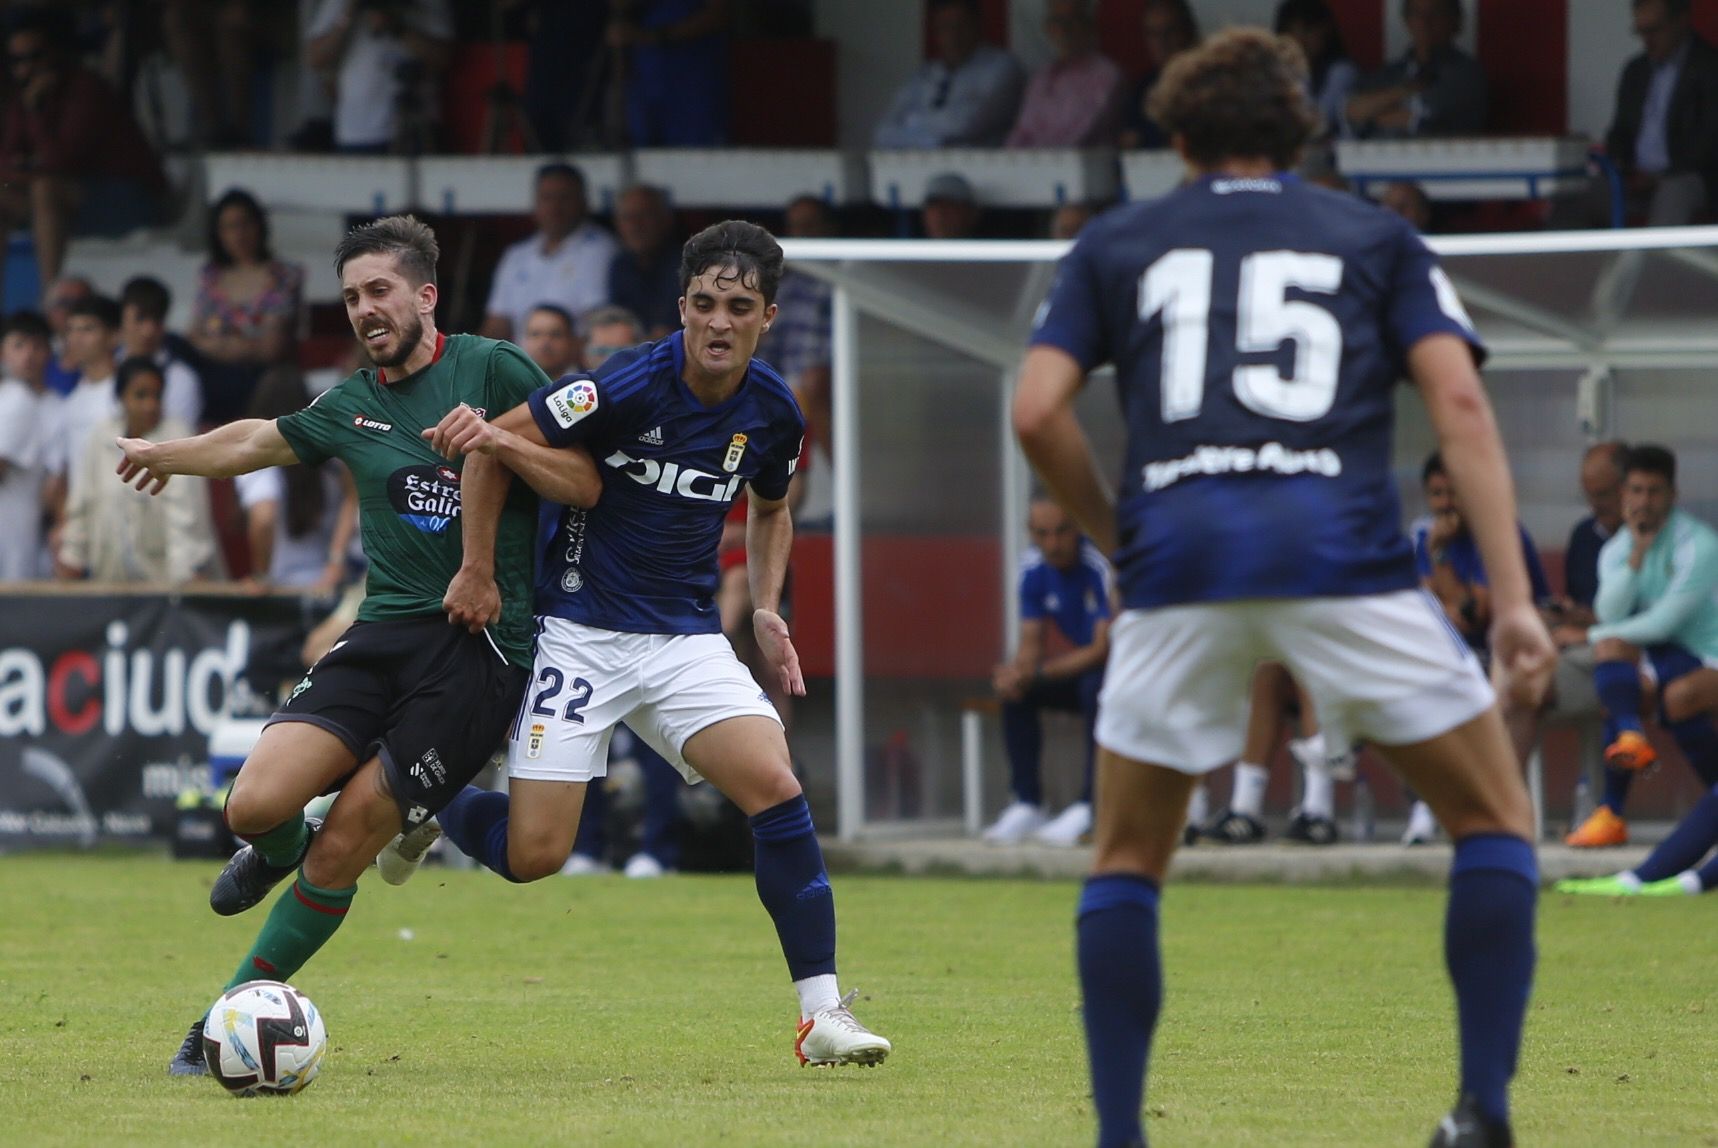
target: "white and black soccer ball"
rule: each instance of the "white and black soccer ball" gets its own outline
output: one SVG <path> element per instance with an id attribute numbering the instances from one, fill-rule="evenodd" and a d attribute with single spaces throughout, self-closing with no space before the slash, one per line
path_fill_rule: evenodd
<path id="1" fill-rule="evenodd" d="M 204 1026 L 203 1057 L 210 1074 L 232 1094 L 244 1096 L 266 1093 L 291 1094 L 300 1091 L 317 1076 L 327 1045 L 326 1027 L 318 1010 L 302 993 L 286 984 L 267 980 L 249 981 L 224 993 L 209 1009 Z"/>

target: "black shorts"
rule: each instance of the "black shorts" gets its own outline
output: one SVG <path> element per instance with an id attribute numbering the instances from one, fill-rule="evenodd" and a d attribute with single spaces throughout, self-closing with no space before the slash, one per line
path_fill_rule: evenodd
<path id="1" fill-rule="evenodd" d="M 489 761 L 502 744 L 519 706 L 530 673 L 506 660 L 485 634 L 474 635 L 438 616 L 390 621 L 354 623 L 308 672 L 269 723 L 301 720 L 327 730 L 341 739 L 361 763 L 378 754 L 405 826 L 415 826 L 444 807 Z"/>

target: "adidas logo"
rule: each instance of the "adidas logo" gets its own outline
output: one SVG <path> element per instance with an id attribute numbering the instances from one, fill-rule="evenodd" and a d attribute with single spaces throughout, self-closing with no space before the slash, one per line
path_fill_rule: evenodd
<path id="1" fill-rule="evenodd" d="M 649 445 L 658 446 L 663 445 L 663 439 L 661 426 L 657 426 L 638 436 L 638 441 Z"/>

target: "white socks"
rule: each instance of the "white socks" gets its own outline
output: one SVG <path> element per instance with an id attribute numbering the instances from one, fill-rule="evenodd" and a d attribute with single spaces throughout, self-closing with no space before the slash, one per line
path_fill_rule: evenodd
<path id="1" fill-rule="evenodd" d="M 1677 879 L 1687 893 L 1694 895 L 1700 895 L 1706 890 L 1697 872 L 1689 870 L 1677 875 Z"/>
<path id="2" fill-rule="evenodd" d="M 1334 817 L 1334 780 L 1321 755 L 1320 758 L 1307 760 L 1303 772 L 1303 795 L 1301 805 L 1301 812 L 1307 816 L 1329 819 Z"/>
<path id="3" fill-rule="evenodd" d="M 1266 788 L 1268 783 L 1268 771 L 1263 767 L 1252 763 L 1240 762 L 1235 766 L 1233 787 L 1229 808 L 1233 811 L 1255 819 L 1260 817 Z"/>
<path id="4" fill-rule="evenodd" d="M 1631 892 L 1636 892 L 1642 887 L 1643 881 L 1632 871 L 1624 871 L 1616 874 L 1615 879 L 1620 887 Z"/>
<path id="5" fill-rule="evenodd" d="M 1209 804 L 1209 796 L 1207 787 L 1202 781 L 1193 790 L 1189 803 L 1187 817 L 1187 823 L 1196 826 L 1203 825 L 1208 819 L 1210 815 Z"/>
<path id="6" fill-rule="evenodd" d="M 839 1006 L 840 998 L 837 977 L 833 974 L 821 974 L 795 981 L 793 985 L 799 997 L 801 1020 L 808 1018 L 818 1011 Z"/>

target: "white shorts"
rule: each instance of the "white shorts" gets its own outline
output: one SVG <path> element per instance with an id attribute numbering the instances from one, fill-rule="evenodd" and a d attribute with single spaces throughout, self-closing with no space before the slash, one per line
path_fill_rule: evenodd
<path id="1" fill-rule="evenodd" d="M 1103 747 L 1125 757 L 1199 774 L 1235 761 L 1242 750 L 1253 673 L 1260 660 L 1281 660 L 1312 696 L 1328 743 L 1338 747 L 1357 737 L 1388 745 L 1411 744 L 1436 736 L 1473 719 L 1493 704 L 1494 695 L 1475 657 L 1429 597 L 1419 590 L 1346 598 L 1250 600 L 1124 611 L 1111 628 L 1109 660 L 1099 706 L 1096 740 Z"/>
<path id="2" fill-rule="evenodd" d="M 753 715 L 781 721 L 764 692 L 721 634 L 659 635 L 624 633 L 586 626 L 560 618 L 541 617 L 532 676 L 511 733 L 508 750 L 508 776 L 521 779 L 580 782 L 606 776 L 609 743 L 614 726 L 622 721 L 693 783 L 702 780 L 681 756 L 686 741 L 704 728 L 731 717 Z"/>

